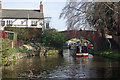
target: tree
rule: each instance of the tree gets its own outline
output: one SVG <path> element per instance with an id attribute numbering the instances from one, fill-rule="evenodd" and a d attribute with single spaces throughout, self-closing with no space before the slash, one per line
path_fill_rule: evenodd
<path id="1" fill-rule="evenodd" d="M 118 28 L 119 24 L 118 19 L 119 12 L 118 14 L 118 6 L 119 8 L 118 4 L 120 3 L 115 2 L 117 3 L 113 2 L 108 2 L 104 3 L 100 2 L 98 3 L 94 3 L 94 14 L 90 16 L 94 17 L 92 18 L 94 19 L 88 19 L 88 22 L 93 23 L 91 24 L 97 28 L 97 29 L 102 30 L 105 32 L 107 29 L 107 32 L 113 34 L 117 33 L 118 35 L 119 30 L 118 32 L 119 28 L 118 30 L 119 26 Z"/>
<path id="2" fill-rule="evenodd" d="M 45 46 L 54 47 L 52 48 L 58 49 L 62 49 L 63 46 L 65 42 L 66 41 L 65 36 L 64 34 L 60 33 L 54 29 L 46 29 L 48 30 L 44 30 L 42 34 L 42 44 L 43 42 Z"/>
<path id="3" fill-rule="evenodd" d="M 120 6 L 119 7 L 120 2 L 94 2 L 96 3 L 92 2 L 84 2 L 85 1 L 81 2 L 77 2 L 77 0 L 74 2 L 71 1 L 73 0 L 69 0 L 66 5 L 62 10 L 61 15 L 60 13 L 60 18 L 62 18 L 66 19 L 66 21 L 68 29 L 77 29 L 77 30 L 81 28 L 85 28 L 92 27 L 94 30 L 94 28 L 100 30 L 101 33 L 104 34 L 105 34 L 105 33 L 107 29 L 107 32 L 112 34 L 119 35 L 120 30 L 119 25 L 120 27 L 118 17 L 119 17 L 118 15 L 120 14 L 118 10 L 119 10 Z"/>
<path id="4" fill-rule="evenodd" d="M 86 12 L 90 11 L 92 12 L 91 8 L 92 9 L 91 7 L 93 7 L 93 3 L 79 2 L 76 1 L 72 2 L 72 0 L 68 0 L 67 4 L 66 5 L 62 10 L 61 15 L 60 13 L 60 18 L 62 18 L 66 19 L 67 26 L 69 30 L 72 29 L 73 30 L 78 29 L 76 30 L 83 28 L 85 28 L 89 26 L 87 19 L 87 17 Z M 90 12 L 88 13 L 92 14 Z"/>

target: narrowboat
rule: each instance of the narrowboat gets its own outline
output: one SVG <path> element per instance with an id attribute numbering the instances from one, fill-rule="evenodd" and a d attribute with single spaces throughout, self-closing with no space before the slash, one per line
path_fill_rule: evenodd
<path id="1" fill-rule="evenodd" d="M 76 57 L 88 57 L 88 53 L 76 53 Z"/>
<path id="2" fill-rule="evenodd" d="M 87 47 L 83 46 L 82 45 L 81 52 L 79 48 L 74 51 L 75 52 L 75 56 L 78 57 L 88 57 Z"/>

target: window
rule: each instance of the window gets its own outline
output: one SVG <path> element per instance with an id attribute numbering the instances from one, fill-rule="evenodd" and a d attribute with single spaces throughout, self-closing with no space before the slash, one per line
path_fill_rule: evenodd
<path id="1" fill-rule="evenodd" d="M 37 21 L 31 21 L 31 26 L 37 26 Z"/>
<path id="2" fill-rule="evenodd" d="M 7 26 L 12 26 L 12 20 L 7 20 Z"/>
<path id="3" fill-rule="evenodd" d="M 25 21 L 21 21 L 21 24 L 25 23 L 23 22 Z"/>
<path id="4" fill-rule="evenodd" d="M 5 26 L 5 21 L 1 21 L 1 25 L 4 26 Z"/>

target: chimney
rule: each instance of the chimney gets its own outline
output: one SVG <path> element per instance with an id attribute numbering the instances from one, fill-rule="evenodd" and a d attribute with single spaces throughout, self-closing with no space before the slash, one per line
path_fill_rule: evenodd
<path id="1" fill-rule="evenodd" d="M 44 13 L 43 12 L 43 5 L 41 0 L 40 5 L 40 12 Z"/>

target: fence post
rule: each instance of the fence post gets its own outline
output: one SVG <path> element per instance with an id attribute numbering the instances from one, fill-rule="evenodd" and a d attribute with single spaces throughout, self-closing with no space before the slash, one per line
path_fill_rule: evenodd
<path id="1" fill-rule="evenodd" d="M 18 33 L 14 32 L 12 44 L 12 47 L 13 49 L 17 40 L 17 34 Z"/>
<path id="2" fill-rule="evenodd" d="M 12 48 L 14 48 L 14 41 L 12 41 Z"/>
<path id="3" fill-rule="evenodd" d="M 17 34 L 18 33 L 14 32 L 14 36 L 13 40 L 16 41 L 17 41 Z"/>

